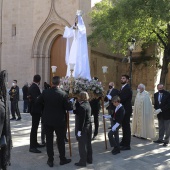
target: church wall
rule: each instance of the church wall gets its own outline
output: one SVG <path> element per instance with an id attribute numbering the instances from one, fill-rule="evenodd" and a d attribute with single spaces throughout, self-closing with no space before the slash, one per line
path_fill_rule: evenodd
<path id="1" fill-rule="evenodd" d="M 3 38 L 2 51 L 2 61 L 1 65 L 2 69 L 6 69 L 8 71 L 8 75 L 9 85 L 10 86 L 13 79 L 17 79 L 20 87 L 26 82 L 24 81 L 31 81 L 32 79 L 31 57 L 30 56 L 32 46 L 33 38 L 32 33 L 33 35 L 32 21 L 33 23 L 33 11 L 32 13 L 33 5 L 33 0 L 28 0 L 30 1 L 24 0 L 11 0 L 9 1 L 4 1 L 3 8 L 3 34 L 2 40 Z M 15 32 L 15 25 L 16 27 L 16 35 Z"/>

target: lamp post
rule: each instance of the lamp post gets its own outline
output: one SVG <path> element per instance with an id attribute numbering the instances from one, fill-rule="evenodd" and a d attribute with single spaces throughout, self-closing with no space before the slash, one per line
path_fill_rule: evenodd
<path id="1" fill-rule="evenodd" d="M 106 82 L 106 75 L 108 67 L 106 66 L 102 66 L 103 78 L 103 86 L 105 90 Z M 104 131 L 105 145 L 106 150 L 107 148 L 107 142 L 106 133 L 106 129 L 105 120 L 103 116 L 103 121 Z M 102 112 L 104 116 L 104 98 L 103 98 L 105 95 L 105 91 L 102 98 Z"/>
<path id="2" fill-rule="evenodd" d="M 103 82 L 104 88 L 106 85 L 106 75 L 108 67 L 106 66 L 102 66 L 103 78 Z"/>
<path id="3" fill-rule="evenodd" d="M 54 77 L 56 72 L 57 66 L 51 66 L 52 72 L 53 77 Z"/>
<path id="4" fill-rule="evenodd" d="M 133 38 L 132 37 L 128 43 L 128 47 L 130 54 L 130 59 L 129 57 L 130 61 L 130 72 L 129 70 L 130 83 L 129 82 L 131 88 L 132 82 L 132 53 L 135 48 L 135 46 L 136 40 Z"/>

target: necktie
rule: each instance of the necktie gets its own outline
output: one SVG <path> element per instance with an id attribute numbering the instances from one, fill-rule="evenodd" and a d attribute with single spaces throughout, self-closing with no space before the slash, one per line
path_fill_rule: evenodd
<path id="1" fill-rule="evenodd" d="M 162 93 L 159 93 L 159 104 L 161 104 L 162 97 Z"/>

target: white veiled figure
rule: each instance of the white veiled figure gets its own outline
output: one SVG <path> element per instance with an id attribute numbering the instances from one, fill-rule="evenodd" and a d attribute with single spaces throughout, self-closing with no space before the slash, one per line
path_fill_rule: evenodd
<path id="1" fill-rule="evenodd" d="M 86 28 L 83 21 L 82 17 L 79 14 L 77 17 L 78 21 L 77 25 L 77 29 L 74 29 L 74 27 L 69 28 L 66 25 L 63 37 L 66 38 L 67 38 L 66 51 L 66 55 L 65 59 L 67 67 L 67 71 L 66 76 L 70 76 L 70 63 L 74 63 L 75 65 L 74 71 L 73 73 L 73 77 L 77 78 L 81 77 L 86 79 L 91 80 L 90 71 L 88 54 L 87 39 L 86 32 Z"/>

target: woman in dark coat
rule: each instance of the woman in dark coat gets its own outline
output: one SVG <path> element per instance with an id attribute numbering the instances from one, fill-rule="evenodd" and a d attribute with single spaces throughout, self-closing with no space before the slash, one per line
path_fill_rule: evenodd
<path id="1" fill-rule="evenodd" d="M 77 104 L 76 110 L 74 110 L 75 115 L 76 113 L 77 125 L 76 129 L 77 133 L 78 144 L 80 159 L 78 163 L 75 163 L 76 166 L 80 166 L 85 167 L 86 165 L 86 163 L 92 164 L 92 151 L 91 138 L 92 134 L 91 117 L 91 109 L 90 105 L 88 101 L 89 100 L 89 96 L 87 92 L 81 92 L 79 96 L 79 107 Z"/>

